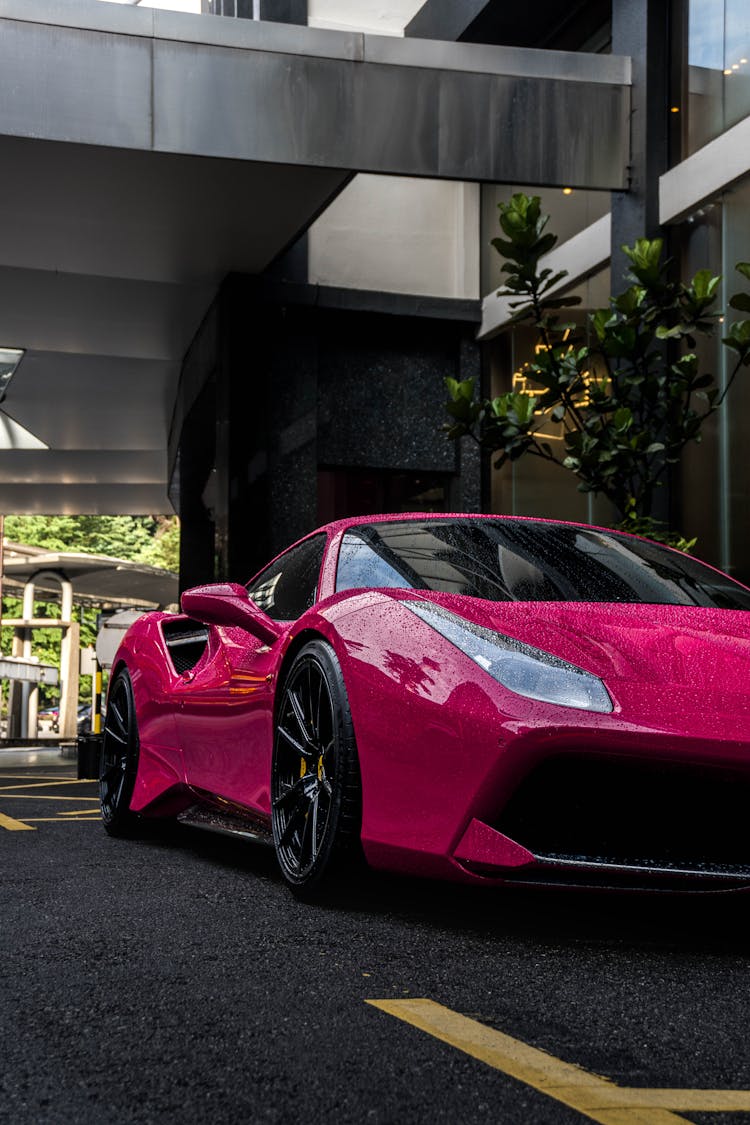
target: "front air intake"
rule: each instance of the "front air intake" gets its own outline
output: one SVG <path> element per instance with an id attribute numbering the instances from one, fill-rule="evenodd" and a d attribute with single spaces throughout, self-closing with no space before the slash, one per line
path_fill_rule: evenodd
<path id="1" fill-rule="evenodd" d="M 571 754 L 550 758 L 536 767 L 521 783 L 493 826 L 538 856 L 578 862 L 695 871 L 750 867 L 750 833 L 747 828 L 750 804 L 750 773 L 740 770 L 679 762 L 633 760 L 622 756 L 615 759 Z"/>

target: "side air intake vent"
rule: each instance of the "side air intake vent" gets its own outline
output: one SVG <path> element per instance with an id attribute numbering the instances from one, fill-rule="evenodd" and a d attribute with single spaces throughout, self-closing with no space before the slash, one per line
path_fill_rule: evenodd
<path id="1" fill-rule="evenodd" d="M 207 645 L 208 637 L 208 630 L 206 626 L 192 620 L 181 619 L 174 621 L 166 621 L 162 623 L 162 630 L 171 661 L 177 675 L 181 675 L 195 667 L 202 657 Z"/>

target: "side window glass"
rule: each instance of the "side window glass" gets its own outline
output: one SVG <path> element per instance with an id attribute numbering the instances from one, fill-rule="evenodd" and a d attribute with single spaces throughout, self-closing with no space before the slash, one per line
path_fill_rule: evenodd
<path id="1" fill-rule="evenodd" d="M 341 542 L 337 566 L 336 591 L 359 588 L 411 588 L 413 584 L 406 575 L 402 574 L 358 535 L 346 533 Z"/>
<path id="2" fill-rule="evenodd" d="M 268 567 L 247 586 L 248 594 L 267 615 L 276 620 L 288 621 L 295 620 L 315 604 L 320 571 L 326 544 L 326 534 L 320 534 L 308 539 L 287 551 Z"/>

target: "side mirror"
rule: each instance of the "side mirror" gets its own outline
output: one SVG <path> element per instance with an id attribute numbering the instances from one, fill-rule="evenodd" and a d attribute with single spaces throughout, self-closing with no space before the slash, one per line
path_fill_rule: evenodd
<path id="1" fill-rule="evenodd" d="M 281 630 L 275 622 L 270 618 L 250 599 L 244 586 L 234 583 L 217 583 L 195 587 L 185 591 L 181 597 L 181 608 L 184 613 L 202 623 L 238 627 L 242 627 L 266 644 L 272 644 L 277 640 Z"/>

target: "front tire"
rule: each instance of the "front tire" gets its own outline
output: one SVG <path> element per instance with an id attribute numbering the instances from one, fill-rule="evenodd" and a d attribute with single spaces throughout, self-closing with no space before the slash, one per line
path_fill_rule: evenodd
<path id="1" fill-rule="evenodd" d="M 319 898 L 361 864 L 361 783 L 354 732 L 342 670 L 334 652 L 323 640 L 314 640 L 305 645 L 296 656 L 284 682 L 277 711 L 272 770 L 272 820 L 274 844 L 282 875 L 295 894 L 308 899 Z"/>
<path id="2" fill-rule="evenodd" d="M 121 668 L 117 673 L 110 688 L 103 737 L 100 777 L 100 801 L 102 822 L 106 832 L 112 837 L 132 837 L 138 833 L 140 818 L 129 810 L 137 773 L 139 753 L 139 742 L 133 690 L 129 674 L 125 668 Z"/>

